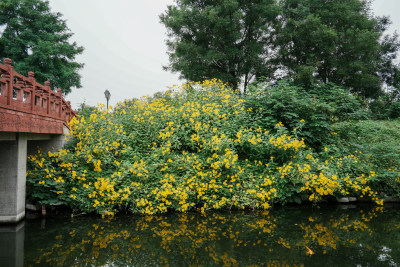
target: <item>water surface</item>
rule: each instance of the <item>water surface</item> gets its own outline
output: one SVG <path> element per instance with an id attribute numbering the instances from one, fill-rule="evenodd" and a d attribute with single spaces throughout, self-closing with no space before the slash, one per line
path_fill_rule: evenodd
<path id="1" fill-rule="evenodd" d="M 95 217 L 29 219 L 25 220 L 23 254 L 25 266 L 247 266 L 400 266 L 400 206 L 352 206 L 296 207 L 274 208 L 268 211 L 223 212 L 172 214 L 156 216 L 127 216 L 106 220 Z M 0 240 L 0 247 L 4 247 L 4 241 Z"/>

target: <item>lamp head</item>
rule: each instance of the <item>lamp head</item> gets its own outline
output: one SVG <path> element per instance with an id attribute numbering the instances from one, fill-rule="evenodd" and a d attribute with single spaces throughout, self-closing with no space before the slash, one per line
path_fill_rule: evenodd
<path id="1" fill-rule="evenodd" d="M 104 93 L 107 100 L 109 100 L 111 95 L 109 91 L 107 89 Z"/>

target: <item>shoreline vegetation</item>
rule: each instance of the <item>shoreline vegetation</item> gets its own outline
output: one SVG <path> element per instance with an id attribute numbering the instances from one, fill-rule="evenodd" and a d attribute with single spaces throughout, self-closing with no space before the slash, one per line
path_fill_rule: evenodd
<path id="1" fill-rule="evenodd" d="M 250 86 L 247 94 L 241 94 L 215 79 L 197 83 L 193 82 L 169 88 L 166 92 L 138 100 L 128 100 L 106 110 L 102 107 L 92 108 L 70 122 L 71 133 L 69 141 L 65 148 L 55 152 L 41 152 L 28 158 L 27 184 L 28 202 L 52 207 L 62 205 L 83 213 L 94 213 L 106 216 L 113 216 L 119 212 L 127 213 L 158 214 L 173 211 L 184 212 L 194 210 L 200 211 L 234 209 L 268 209 L 272 204 L 299 203 L 306 201 L 316 203 L 331 199 L 354 197 L 358 199 L 370 199 L 380 206 L 389 195 L 393 199 L 400 197 L 400 120 L 375 121 L 370 119 L 369 109 L 364 102 L 343 89 L 331 84 L 314 86 L 306 89 L 282 81 L 274 85 L 263 83 Z"/>

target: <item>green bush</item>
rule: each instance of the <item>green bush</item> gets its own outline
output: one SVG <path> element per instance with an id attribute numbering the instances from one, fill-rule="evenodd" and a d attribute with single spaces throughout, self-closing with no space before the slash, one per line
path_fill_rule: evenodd
<path id="1" fill-rule="evenodd" d="M 393 119 L 400 118 L 400 91 L 398 90 L 393 90 L 384 94 L 378 98 L 372 101 L 369 106 L 370 110 L 370 117 L 374 119 L 382 120 L 389 119 Z"/>
<path id="2" fill-rule="evenodd" d="M 332 84 L 317 84 L 312 87 L 307 89 L 293 85 L 285 81 L 281 81 L 276 84 L 272 85 L 265 83 L 260 83 L 252 86 L 246 96 L 246 103 L 247 109 L 251 111 L 251 119 L 259 124 L 263 128 L 270 129 L 280 122 L 284 124 L 289 130 L 294 132 L 299 137 L 305 139 L 306 143 L 315 149 L 320 150 L 322 145 L 330 136 L 332 124 L 341 121 L 367 119 L 367 110 L 357 98 L 349 93 L 349 91 L 336 86 Z M 305 121 L 300 125 L 298 121 Z"/>
<path id="3" fill-rule="evenodd" d="M 396 195 L 400 196 L 399 178 L 398 174 L 400 170 L 400 120 L 386 121 L 377 121 L 367 120 L 369 121 L 349 122 L 342 122 L 333 125 L 332 129 L 336 134 L 337 139 L 332 139 L 330 145 L 336 148 L 335 156 L 344 153 L 350 153 L 356 150 L 360 157 L 367 161 L 376 172 L 376 177 L 373 184 L 374 190 L 385 192 L 386 195 Z"/>
<path id="4" fill-rule="evenodd" d="M 393 102 L 390 106 L 388 110 L 388 114 L 389 118 L 393 119 L 400 118 L 400 99 L 399 101 Z"/>

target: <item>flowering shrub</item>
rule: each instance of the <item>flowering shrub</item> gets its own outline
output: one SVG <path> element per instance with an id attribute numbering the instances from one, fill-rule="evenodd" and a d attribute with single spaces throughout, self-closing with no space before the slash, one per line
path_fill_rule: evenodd
<path id="1" fill-rule="evenodd" d="M 158 98 L 145 98 L 132 102 L 122 103 L 112 110 L 97 109 L 88 116 L 73 119 L 70 123 L 71 133 L 69 146 L 54 153 L 48 152 L 29 157 L 28 184 L 32 200 L 45 204 L 63 204 L 82 211 L 110 215 L 122 210 L 146 214 L 162 213 L 172 210 L 184 212 L 189 210 L 265 208 L 276 202 L 298 201 L 301 197 L 316 202 L 328 196 L 342 196 L 349 195 L 370 197 L 381 204 L 376 193 L 368 185 L 375 175 L 369 164 L 361 162 L 356 155 L 345 155 L 339 158 L 329 157 L 328 147 L 320 154 L 321 158 L 305 145 L 304 140 L 296 137 L 305 120 L 298 120 L 298 131 L 291 135 L 280 121 L 273 129 L 264 129 L 250 118 L 251 110 L 246 108 L 244 99 L 221 82 L 213 80 L 200 83 L 191 83 L 171 88 Z"/>

